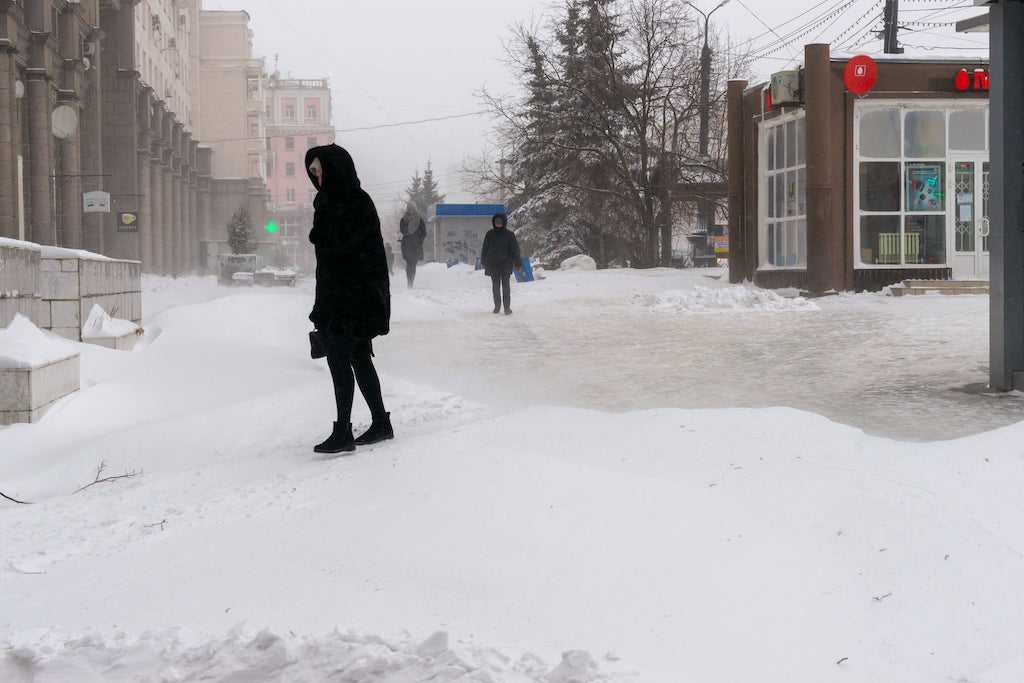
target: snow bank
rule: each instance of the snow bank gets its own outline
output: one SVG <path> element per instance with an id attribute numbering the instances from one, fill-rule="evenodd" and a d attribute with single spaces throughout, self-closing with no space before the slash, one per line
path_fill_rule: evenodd
<path id="1" fill-rule="evenodd" d="M 819 310 L 817 305 L 801 297 L 787 298 L 781 296 L 773 291 L 744 285 L 735 285 L 726 287 L 712 288 L 697 286 L 688 290 L 672 290 L 650 295 L 638 295 L 637 299 L 646 304 L 654 311 L 682 313 L 700 313 L 722 311 L 766 311 L 770 312 L 813 311 Z"/>
<path id="2" fill-rule="evenodd" d="M 585 683 L 614 680 L 601 674 L 591 655 L 580 651 L 566 652 L 558 666 L 550 668 L 534 655 L 526 654 L 515 659 L 497 650 L 469 645 L 451 649 L 447 632 L 439 632 L 424 641 L 389 641 L 379 637 L 336 632 L 321 638 L 305 638 L 265 631 L 245 636 L 237 629 L 224 638 L 200 643 L 187 643 L 179 632 L 150 632 L 137 639 L 118 634 L 108 640 L 98 635 L 71 638 L 52 635 L 28 644 L 13 644 L 0 660 L 0 680 L 9 681 L 100 681 L 108 682 L 217 680 L 222 681 L 357 681 L 361 683 L 405 683 L 413 681 L 458 681 L 481 683 Z"/>
<path id="3" fill-rule="evenodd" d="M 123 337 L 137 332 L 140 326 L 128 320 L 112 318 L 99 304 L 94 304 L 89 316 L 82 329 L 82 338 L 87 339 Z"/>
<path id="4" fill-rule="evenodd" d="M 40 330 L 30 319 L 17 313 L 9 326 L 0 330 L 0 369 L 21 369 L 37 367 L 68 358 L 77 354 L 77 350 L 72 343 Z"/>
<path id="5" fill-rule="evenodd" d="M 581 254 L 567 259 L 562 262 L 560 266 L 560 270 L 572 270 L 593 271 L 597 270 L 597 265 L 595 260 L 591 257 L 585 254 Z"/>

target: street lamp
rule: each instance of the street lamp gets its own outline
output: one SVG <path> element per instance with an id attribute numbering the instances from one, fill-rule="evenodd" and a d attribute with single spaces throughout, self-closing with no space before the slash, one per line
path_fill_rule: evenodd
<path id="1" fill-rule="evenodd" d="M 699 151 L 701 159 L 706 161 L 708 157 L 709 137 L 711 50 L 709 44 L 709 26 L 711 17 L 715 12 L 728 4 L 731 0 L 723 0 L 709 12 L 705 12 L 688 0 L 685 3 L 695 10 L 704 18 L 704 39 L 701 54 L 701 87 L 699 109 L 700 118 L 699 139 Z M 699 204 L 698 229 L 708 230 L 711 220 L 709 203 L 706 199 L 702 199 Z"/>

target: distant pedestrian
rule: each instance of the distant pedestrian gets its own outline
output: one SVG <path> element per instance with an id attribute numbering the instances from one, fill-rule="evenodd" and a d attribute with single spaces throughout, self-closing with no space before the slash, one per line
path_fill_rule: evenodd
<path id="1" fill-rule="evenodd" d="M 352 158 L 345 149 L 333 144 L 310 149 L 306 155 L 306 168 L 317 193 L 314 203 L 314 225 L 309 237 L 314 246 L 317 260 L 315 302 L 309 317 L 317 329 L 315 337 L 325 353 L 333 382 L 338 417 L 330 437 L 314 448 L 314 452 L 334 454 L 354 451 L 357 445 L 366 445 L 393 438 L 390 414 L 385 411 L 379 379 L 373 363 L 372 338 L 388 334 L 390 322 L 390 282 L 378 215 L 371 197 L 361 188 Z M 353 373 L 360 390 L 370 409 L 372 420 L 369 430 L 357 438 L 353 438 L 351 420 L 354 391 Z"/>
<path id="2" fill-rule="evenodd" d="M 401 245 L 402 256 L 406 265 L 407 283 L 409 288 L 413 288 L 418 262 L 424 258 L 423 244 L 426 237 L 426 229 L 425 222 L 413 205 L 409 204 L 404 215 L 400 221 Z"/>
<path id="3" fill-rule="evenodd" d="M 385 251 L 389 277 L 393 274 L 394 258 L 394 254 L 390 243 L 385 243 Z"/>
<path id="4" fill-rule="evenodd" d="M 513 271 L 519 267 L 522 259 L 519 245 L 514 233 L 507 228 L 507 216 L 501 212 L 492 217 L 492 228 L 486 235 L 482 246 L 481 262 L 485 270 L 485 274 L 491 277 L 494 306 L 493 313 L 498 315 L 503 305 L 505 315 L 511 315 L 510 298 L 510 282 Z"/>

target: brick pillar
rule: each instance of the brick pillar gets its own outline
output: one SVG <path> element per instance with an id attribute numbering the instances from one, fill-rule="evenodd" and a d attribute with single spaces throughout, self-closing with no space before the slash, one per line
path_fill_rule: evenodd
<path id="1" fill-rule="evenodd" d="M 747 244 L 744 195 L 743 190 L 745 184 L 744 167 L 744 156 L 745 142 L 744 138 L 745 120 L 743 109 L 743 97 L 748 81 L 731 79 L 728 83 L 727 96 L 728 157 L 727 165 L 728 171 L 729 254 L 730 282 L 739 283 L 748 278 L 752 279 L 754 264 L 748 264 L 745 244 Z"/>
<path id="2" fill-rule="evenodd" d="M 805 46 L 805 90 L 807 137 L 807 149 L 814 152 L 807 154 L 807 266 L 808 286 L 813 291 L 822 292 L 832 289 L 841 290 L 845 283 L 843 231 L 832 222 L 835 193 L 832 174 L 831 116 L 830 63 L 830 49 L 828 44 L 812 44 Z"/>
<path id="3" fill-rule="evenodd" d="M 167 271 L 165 258 L 163 209 L 164 205 L 163 198 L 163 173 L 160 157 L 151 154 L 149 161 L 151 196 L 150 206 L 151 212 L 152 238 L 153 261 L 152 272 L 163 275 Z"/>

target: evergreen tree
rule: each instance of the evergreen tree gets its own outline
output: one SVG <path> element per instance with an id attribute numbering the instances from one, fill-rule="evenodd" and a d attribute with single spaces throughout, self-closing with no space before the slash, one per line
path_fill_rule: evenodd
<path id="1" fill-rule="evenodd" d="M 433 205 L 444 201 L 445 195 L 439 194 L 439 186 L 434 176 L 431 164 L 429 160 L 422 177 L 418 172 L 413 176 L 410 186 L 406 191 L 407 199 L 407 205 L 412 207 L 418 215 L 425 219 L 429 213 L 429 208 Z"/>
<path id="2" fill-rule="evenodd" d="M 250 254 L 253 246 L 251 219 L 248 212 L 243 206 L 233 215 L 228 225 L 228 240 L 229 246 L 233 254 Z"/>

